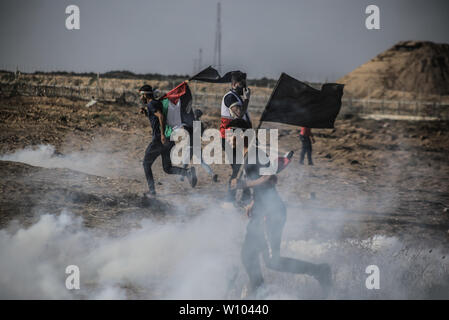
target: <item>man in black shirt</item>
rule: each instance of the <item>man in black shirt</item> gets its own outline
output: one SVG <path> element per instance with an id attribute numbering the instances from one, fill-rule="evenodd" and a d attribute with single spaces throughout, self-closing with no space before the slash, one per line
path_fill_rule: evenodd
<path id="1" fill-rule="evenodd" d="M 187 177 L 192 187 L 196 187 L 197 179 L 194 166 L 188 169 L 173 166 L 170 157 L 170 152 L 175 144 L 173 141 L 167 140 L 163 132 L 165 132 L 165 118 L 162 109 L 163 108 L 162 103 L 154 98 L 152 86 L 144 85 L 139 89 L 140 99 L 146 108 L 141 107 L 141 112 L 148 116 L 152 129 L 152 140 L 146 149 L 143 164 L 144 169 L 149 189 L 149 192 L 143 194 L 148 197 L 156 195 L 154 180 L 151 167 L 153 163 L 159 155 L 161 155 L 163 168 L 164 172 L 168 174 L 175 174 L 185 176 Z"/>
<path id="2" fill-rule="evenodd" d="M 275 187 L 277 180 L 277 175 L 261 175 L 259 170 L 263 167 L 269 167 L 269 163 L 263 166 L 259 161 L 261 150 L 256 148 L 257 160 L 255 164 L 248 164 L 247 158 L 244 165 L 247 179 L 238 181 L 235 179 L 231 180 L 231 189 L 253 188 L 253 198 L 250 204 L 246 208 L 246 212 L 250 219 L 247 226 L 247 230 L 241 254 L 243 264 L 250 280 L 249 288 L 250 294 L 256 294 L 258 288 L 263 285 L 263 279 L 258 255 L 262 254 L 265 263 L 268 268 L 278 271 L 299 274 L 307 274 L 316 278 L 319 282 L 325 291 L 331 286 L 331 270 L 329 265 L 325 263 L 321 264 L 316 264 L 296 259 L 280 256 L 280 248 L 282 235 L 282 231 L 286 221 L 286 208 Z M 248 153 L 248 138 L 244 136 L 244 153 Z M 229 142 L 235 145 L 235 137 Z"/>

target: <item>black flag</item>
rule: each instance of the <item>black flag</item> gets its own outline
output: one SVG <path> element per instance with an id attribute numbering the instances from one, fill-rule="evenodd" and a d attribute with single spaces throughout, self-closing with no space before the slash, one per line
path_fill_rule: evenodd
<path id="1" fill-rule="evenodd" d="M 262 115 L 260 121 L 276 122 L 312 128 L 333 128 L 335 119 L 340 111 L 344 85 L 332 83 L 323 84 L 321 90 L 317 90 L 306 84 L 284 73 L 282 73 Z"/>
<path id="2" fill-rule="evenodd" d="M 231 76 L 233 71 L 226 73 L 222 78 L 219 74 L 218 71 L 210 66 L 205 69 L 201 71 L 197 74 L 190 78 L 189 80 L 194 80 L 212 83 L 230 83 L 231 81 Z"/>

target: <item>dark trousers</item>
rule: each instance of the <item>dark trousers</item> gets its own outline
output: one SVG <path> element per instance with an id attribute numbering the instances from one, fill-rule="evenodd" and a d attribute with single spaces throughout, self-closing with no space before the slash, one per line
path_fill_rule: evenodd
<path id="1" fill-rule="evenodd" d="M 284 205 L 280 203 L 279 208 L 276 212 L 271 212 L 264 215 L 262 208 L 258 209 L 255 204 L 253 211 L 253 215 L 247 225 L 247 230 L 241 253 L 242 261 L 250 281 L 250 290 L 253 291 L 263 284 L 263 278 L 259 258 L 261 253 L 267 268 L 274 270 L 284 272 L 299 274 L 307 274 L 313 276 L 317 275 L 317 265 L 312 263 L 296 259 L 280 256 L 280 248 L 283 228 L 286 220 L 286 211 Z"/>
<path id="2" fill-rule="evenodd" d="M 303 164 L 304 162 L 305 155 L 307 154 L 309 164 L 313 164 L 312 158 L 311 153 L 312 155 L 312 145 L 311 140 L 309 136 L 306 136 L 300 135 L 300 140 L 302 144 L 302 148 L 300 156 L 300 163 Z"/>
<path id="3" fill-rule="evenodd" d="M 189 149 L 189 161 L 191 161 L 193 157 L 194 152 L 193 145 L 193 128 L 189 127 L 185 127 L 184 129 L 188 132 L 189 136 L 189 144 L 190 142 Z M 213 171 L 209 165 L 203 161 L 203 158 L 201 154 L 201 165 L 202 167 L 208 174 L 212 176 L 214 175 Z M 203 134 L 204 130 L 203 124 L 201 122 L 201 135 Z M 185 164 L 184 163 L 183 168 L 187 168 L 189 164 Z"/>
<path id="4" fill-rule="evenodd" d="M 229 145 L 228 146 L 229 149 L 232 150 L 232 155 L 230 151 L 227 158 L 230 159 L 232 172 L 231 176 L 228 182 L 228 194 L 227 196 L 231 199 L 235 199 L 236 191 L 235 189 L 231 191 L 230 186 L 231 180 L 237 177 L 241 164 L 236 164 L 236 149 Z M 225 138 L 222 138 L 222 150 L 225 151 L 226 144 L 228 144 L 228 143 Z"/>
<path id="5" fill-rule="evenodd" d="M 169 141 L 164 145 L 158 140 L 153 140 L 148 146 L 145 152 L 143 163 L 144 170 L 150 192 L 155 192 L 155 187 L 154 180 L 151 167 L 153 163 L 160 154 L 162 158 L 162 164 L 164 172 L 168 174 L 186 175 L 189 170 L 182 168 L 173 166 L 170 157 L 170 152 L 175 144 L 173 141 Z"/>

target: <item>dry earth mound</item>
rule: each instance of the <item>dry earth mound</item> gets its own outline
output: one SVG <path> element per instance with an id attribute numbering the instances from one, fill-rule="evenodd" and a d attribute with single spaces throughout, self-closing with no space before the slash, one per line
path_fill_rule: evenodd
<path id="1" fill-rule="evenodd" d="M 338 82 L 345 84 L 345 94 L 357 98 L 413 99 L 443 101 L 449 101 L 449 44 L 437 44 L 432 42 L 416 41 L 404 41 L 398 43 L 388 50 L 378 55 L 342 78 Z"/>

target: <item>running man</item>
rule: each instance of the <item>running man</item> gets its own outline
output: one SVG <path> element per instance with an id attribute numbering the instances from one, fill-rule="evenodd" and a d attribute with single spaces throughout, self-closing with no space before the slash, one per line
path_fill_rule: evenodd
<path id="1" fill-rule="evenodd" d="M 154 93 L 152 87 L 149 85 L 144 85 L 139 89 L 140 99 L 146 108 L 142 107 L 140 111 L 148 117 L 152 128 L 152 140 L 146 149 L 143 164 L 145 174 L 149 189 L 149 192 L 144 193 L 144 196 L 151 198 L 156 195 L 155 185 L 151 167 L 158 156 L 161 156 L 163 168 L 164 172 L 168 174 L 175 174 L 187 177 L 192 187 L 196 187 L 197 179 L 194 166 L 188 169 L 173 166 L 170 157 L 170 152 L 175 144 L 173 141 L 167 140 L 164 134 L 160 134 L 165 131 L 165 118 L 163 114 L 162 103 L 154 98 Z"/>
<path id="2" fill-rule="evenodd" d="M 221 118 L 220 131 L 222 139 L 222 148 L 224 151 L 227 143 L 226 138 L 226 130 L 233 119 L 242 119 L 247 122 L 249 128 L 253 127 L 252 126 L 248 111 L 248 107 L 250 96 L 250 90 L 247 86 L 245 73 L 238 71 L 234 71 L 231 76 L 231 90 L 225 94 L 222 100 L 221 107 Z M 236 164 L 236 152 L 234 148 L 232 148 L 232 154 L 227 155 L 231 162 L 232 173 L 228 185 L 229 186 L 231 180 L 237 177 L 241 164 Z M 228 189 L 227 199 L 233 201 L 235 197 L 235 190 Z"/>
<path id="3" fill-rule="evenodd" d="M 268 167 L 269 164 L 261 165 L 258 156 L 256 164 L 251 164 L 245 163 L 245 168 L 247 180 L 241 180 L 233 179 L 230 186 L 232 189 L 247 188 L 253 188 L 253 198 L 250 204 L 246 207 L 246 211 L 249 218 L 246 234 L 241 253 L 242 261 L 249 278 L 249 285 L 248 290 L 250 295 L 255 295 L 264 282 L 259 259 L 261 253 L 267 267 L 273 270 L 298 274 L 307 274 L 316 278 L 324 290 L 327 291 L 331 284 L 331 270 L 329 264 L 316 264 L 296 259 L 280 256 L 280 249 L 282 233 L 286 220 L 286 208 L 276 189 L 277 175 L 260 175 L 258 170 L 262 167 Z M 248 138 L 244 136 L 244 154 L 248 153 Z M 230 142 L 235 145 L 236 138 L 234 136 Z M 263 151 L 256 149 L 258 155 Z"/>

